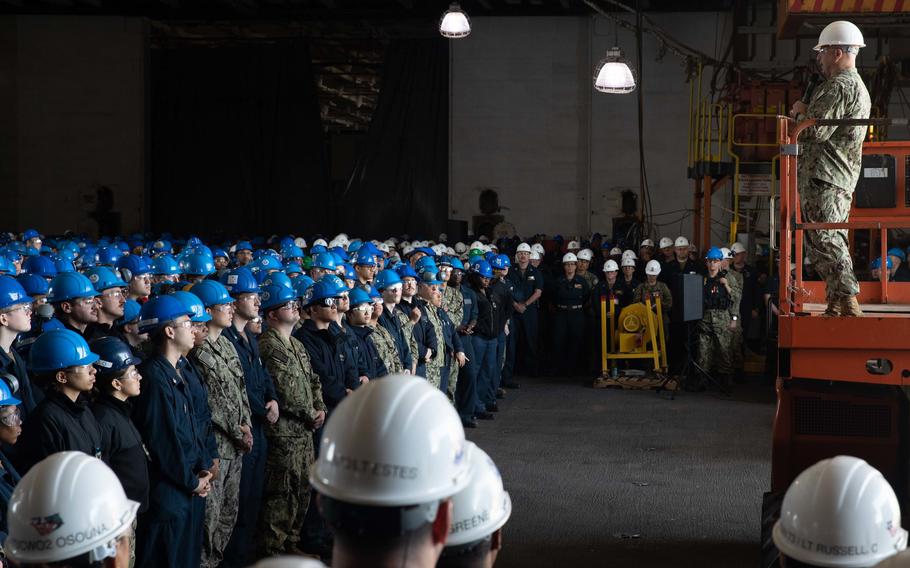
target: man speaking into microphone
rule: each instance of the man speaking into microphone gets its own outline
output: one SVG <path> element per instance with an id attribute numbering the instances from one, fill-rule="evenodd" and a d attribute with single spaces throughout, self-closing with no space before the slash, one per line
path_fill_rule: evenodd
<path id="1" fill-rule="evenodd" d="M 803 220 L 810 223 L 841 223 L 847 221 L 855 187 L 861 170 L 862 146 L 867 126 L 814 126 L 804 131 L 801 144 L 798 176 Z M 791 116 L 798 119 L 868 119 L 871 105 L 869 94 L 855 66 L 859 49 L 866 46 L 858 26 L 846 21 L 835 21 L 824 28 L 814 49 L 825 81 L 807 97 L 810 101 L 796 101 L 791 110 Z M 859 285 L 854 274 L 846 230 L 807 230 L 807 257 L 826 284 L 827 316 L 862 316 L 856 296 L 859 292 Z"/>

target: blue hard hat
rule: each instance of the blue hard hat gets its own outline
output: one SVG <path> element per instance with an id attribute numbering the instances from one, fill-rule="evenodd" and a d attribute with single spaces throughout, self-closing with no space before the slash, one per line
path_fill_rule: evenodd
<path id="1" fill-rule="evenodd" d="M 338 266 L 342 265 L 346 261 L 343 257 L 332 251 L 329 251 L 325 254 L 328 254 L 332 256 L 335 262 L 336 266 Z"/>
<path id="2" fill-rule="evenodd" d="M 464 271 L 465 269 L 464 265 L 461 260 L 456 257 L 450 257 L 451 259 L 451 265 L 454 271 L 455 270 L 459 270 Z"/>
<path id="3" fill-rule="evenodd" d="M 150 244 L 149 249 L 153 255 L 161 253 L 165 253 L 170 254 L 173 248 L 170 242 L 162 239 L 154 242 Z"/>
<path id="4" fill-rule="evenodd" d="M 252 252 L 253 248 L 252 244 L 248 241 L 241 241 L 236 244 L 235 250 L 235 254 L 240 251 L 247 250 Z"/>
<path id="5" fill-rule="evenodd" d="M 130 323 L 136 321 L 139 317 L 142 306 L 136 301 L 131 299 L 127 299 L 124 304 L 124 316 L 118 320 L 118 324 Z"/>
<path id="6" fill-rule="evenodd" d="M 57 257 L 54 261 L 55 269 L 59 275 L 61 273 L 71 272 L 75 272 L 76 270 L 74 263 L 69 259 Z"/>
<path id="7" fill-rule="evenodd" d="M 350 256 L 344 248 L 340 246 L 336 246 L 329 249 L 328 252 L 334 254 L 337 259 L 339 264 L 346 262 L 350 260 Z"/>
<path id="8" fill-rule="evenodd" d="M 25 291 L 26 294 L 30 296 L 44 295 L 48 294 L 49 286 L 48 280 L 36 274 L 21 274 L 15 278 Z M 1 279 L 5 277 L 0 277 Z"/>
<path id="9" fill-rule="evenodd" d="M 228 259 L 230 258 L 226 251 L 224 249 L 215 247 L 217 248 L 212 249 L 212 254 L 213 258 L 219 258 L 219 257 Z"/>
<path id="10" fill-rule="evenodd" d="M 152 274 L 159 275 L 178 275 L 182 273 L 180 266 L 176 259 L 169 254 L 163 254 L 153 259 Z"/>
<path id="11" fill-rule="evenodd" d="M 496 254 L 491 251 L 487 251 L 483 256 L 484 260 L 488 261 L 486 262 L 491 262 L 492 260 L 496 255 Z"/>
<path id="12" fill-rule="evenodd" d="M 32 345 L 29 356 L 29 369 L 36 372 L 50 372 L 77 366 L 93 364 L 99 359 L 98 355 L 92 352 L 84 338 L 77 333 L 68 329 L 58 329 L 43 332 Z"/>
<path id="13" fill-rule="evenodd" d="M 117 241 L 115 244 L 117 248 L 122 252 L 120 253 L 126 253 L 130 251 L 130 247 L 128 243 L 127 242 L 120 240 L 122 241 Z"/>
<path id="14" fill-rule="evenodd" d="M 95 368 L 99 374 L 112 374 L 120 372 L 131 366 L 141 363 L 141 359 L 134 356 L 129 346 L 120 339 L 112 336 L 106 336 L 94 340 L 88 344 L 91 350 L 100 357 L 94 363 Z"/>
<path id="15" fill-rule="evenodd" d="M 0 274 L 14 275 L 15 271 L 15 267 L 4 255 L 0 255 Z"/>
<path id="16" fill-rule="evenodd" d="M 308 291 L 315 283 L 312 278 L 305 275 L 302 275 L 292 281 L 295 291 L 296 295 L 301 298 L 305 297 Z"/>
<path id="17" fill-rule="evenodd" d="M 357 254 L 355 260 L 355 264 L 359 265 L 372 266 L 376 266 L 375 256 L 368 251 L 360 250 Z"/>
<path id="18" fill-rule="evenodd" d="M 903 261 L 906 261 L 906 253 L 902 249 L 894 247 L 887 251 L 887 256 L 894 256 L 899 258 Z"/>
<path id="19" fill-rule="evenodd" d="M 413 278 L 416 280 L 418 277 L 417 272 L 408 264 L 405 263 L 396 268 L 399 276 L 402 280 L 406 278 Z"/>
<path id="20" fill-rule="evenodd" d="M 708 260 L 723 260 L 724 256 L 722 251 L 717 247 L 711 247 L 708 251 L 705 257 Z"/>
<path id="21" fill-rule="evenodd" d="M 191 321 L 196 322 L 207 322 L 212 319 L 211 315 L 207 312 L 204 305 L 197 295 L 192 293 L 180 290 L 171 293 L 170 295 L 179 300 L 185 309 L 191 311 Z"/>
<path id="22" fill-rule="evenodd" d="M 23 232 L 22 239 L 23 241 L 27 241 L 34 238 L 40 238 L 40 235 L 37 230 L 33 229 L 28 229 Z"/>
<path id="23" fill-rule="evenodd" d="M 113 270 L 105 266 L 98 266 L 85 271 L 85 275 L 93 285 L 96 291 L 100 292 L 112 288 L 123 288 L 128 286 Z"/>
<path id="24" fill-rule="evenodd" d="M 211 248 L 203 244 L 198 244 L 191 246 L 187 246 L 182 252 L 186 252 L 186 255 L 195 254 L 203 254 L 211 258 L 214 258 L 214 256 Z"/>
<path id="25" fill-rule="evenodd" d="M 337 269 L 337 263 L 334 256 L 328 252 L 324 252 L 315 255 L 313 262 L 313 268 L 320 268 L 333 271 Z"/>
<path id="26" fill-rule="evenodd" d="M 78 259 L 79 266 L 83 269 L 95 266 L 95 260 L 96 248 L 87 246 L 82 252 Z M 60 270 L 58 266 L 58 273 Z"/>
<path id="27" fill-rule="evenodd" d="M 485 260 L 479 260 L 471 265 L 471 271 L 478 273 L 481 277 L 488 278 L 492 278 L 493 274 L 491 265 Z"/>
<path id="28" fill-rule="evenodd" d="M 247 267 L 239 267 L 222 274 L 221 281 L 230 294 L 235 296 L 246 293 L 259 293 L 260 291 L 258 283 L 252 272 Z"/>
<path id="29" fill-rule="evenodd" d="M 4 275 L 0 277 L 0 309 L 4 309 L 13 306 L 21 304 L 31 303 L 32 299 L 17 279 Z"/>
<path id="30" fill-rule="evenodd" d="M 880 269 L 882 265 L 882 260 L 880 256 L 871 262 L 870 267 L 872 269 Z M 887 258 L 886 265 L 887 269 L 893 268 L 893 263 L 890 258 Z"/>
<path id="31" fill-rule="evenodd" d="M 360 239 L 352 239 L 348 244 L 347 249 L 350 254 L 353 254 L 358 252 L 364 244 Z"/>
<path id="32" fill-rule="evenodd" d="M 368 293 L 370 298 L 374 300 L 382 298 L 382 295 L 372 286 L 368 285 L 362 288 Z"/>
<path id="33" fill-rule="evenodd" d="M 443 255 L 438 258 L 437 264 L 439 267 L 446 266 L 453 267 L 452 259 L 453 257 L 447 255 Z"/>
<path id="34" fill-rule="evenodd" d="M 355 287 L 350 291 L 349 295 L 350 303 L 351 307 L 361 304 L 368 303 L 372 303 L 372 301 L 367 291 L 366 291 L 359 287 Z"/>
<path id="35" fill-rule="evenodd" d="M 33 274 L 41 276 L 45 278 L 50 279 L 57 275 L 57 270 L 53 260 L 46 256 L 30 256 L 25 258 L 22 264 L 22 271 L 27 274 Z"/>
<path id="36" fill-rule="evenodd" d="M 124 255 L 119 248 L 111 246 L 106 246 L 98 249 L 95 255 L 95 261 L 96 265 L 108 266 L 111 267 L 115 266 L 117 261 Z"/>
<path id="37" fill-rule="evenodd" d="M 280 260 L 276 257 L 268 254 L 264 254 L 252 263 L 253 268 L 264 271 L 277 270 L 284 270 Z"/>
<path id="38" fill-rule="evenodd" d="M 340 294 L 349 290 L 349 289 L 345 282 L 341 278 L 336 275 L 332 274 L 327 274 L 319 281 L 326 281 L 330 283 L 335 287 L 336 293 Z"/>
<path id="39" fill-rule="evenodd" d="M 148 274 L 151 272 L 151 268 L 142 256 L 130 254 L 122 257 L 117 261 L 116 266 L 122 277 L 127 282 L 136 276 Z"/>
<path id="40" fill-rule="evenodd" d="M 434 259 L 430 256 L 426 256 L 420 258 L 415 264 L 414 268 L 419 274 L 425 270 L 431 270 L 434 272 L 438 271 L 438 267 L 437 267 Z"/>
<path id="41" fill-rule="evenodd" d="M 414 249 L 414 252 L 421 252 L 432 258 L 436 256 L 436 253 L 431 248 L 427 247 L 418 247 Z"/>
<path id="42" fill-rule="evenodd" d="M 299 262 L 294 261 L 290 261 L 284 264 L 284 272 L 289 275 L 294 273 L 298 273 L 302 274 L 304 271 L 302 267 Z"/>
<path id="43" fill-rule="evenodd" d="M 4 249 L 0 249 L 5 257 L 12 263 L 21 261 L 23 257 L 21 253 L 14 249 L 8 248 Z"/>
<path id="44" fill-rule="evenodd" d="M 504 254 L 499 254 L 495 255 L 491 262 L 491 267 L 495 269 L 506 269 L 512 265 L 508 256 Z"/>
<path id="45" fill-rule="evenodd" d="M 346 279 L 358 281 L 359 280 L 354 267 L 349 264 L 345 263 L 342 266 L 344 270 L 344 278 Z"/>
<path id="46" fill-rule="evenodd" d="M 51 281 L 47 299 L 48 303 L 55 303 L 80 298 L 87 298 L 94 297 L 99 295 L 92 283 L 86 276 L 77 272 L 60 273 Z"/>
<path id="47" fill-rule="evenodd" d="M 337 298 L 339 295 L 339 291 L 335 283 L 324 278 L 313 285 L 304 297 L 307 306 L 328 298 Z"/>
<path id="48" fill-rule="evenodd" d="M 420 272 L 420 277 L 418 282 L 429 285 L 438 285 L 444 283 L 438 279 L 438 270 L 434 270 L 430 268 L 428 268 Z"/>
<path id="49" fill-rule="evenodd" d="M 22 401 L 14 396 L 13 390 L 6 381 L 0 381 L 0 406 L 18 406 Z M 14 383 L 14 388 L 18 389 L 18 382 Z"/>
<path id="50" fill-rule="evenodd" d="M 190 236 L 186 241 L 186 247 L 190 248 L 191 247 L 196 247 L 204 244 L 200 238 L 196 236 Z"/>
<path id="51" fill-rule="evenodd" d="M 140 312 L 139 325 L 140 334 L 155 331 L 182 316 L 193 316 L 193 312 L 185 307 L 185 305 L 178 299 L 169 295 L 162 295 L 153 297 L 143 304 Z"/>
<path id="52" fill-rule="evenodd" d="M 215 272 L 214 260 L 212 256 L 202 253 L 192 253 L 183 258 L 183 270 L 186 275 L 195 275 L 208 276 Z"/>
<path id="53" fill-rule="evenodd" d="M 374 279 L 374 284 L 377 290 L 381 291 L 395 284 L 401 284 L 401 278 L 398 273 L 393 270 L 387 269 L 379 272 Z"/>
<path id="54" fill-rule="evenodd" d="M 224 285 L 214 280 L 204 280 L 191 287 L 189 291 L 199 297 L 205 307 L 226 304 L 234 302 Z"/>
<path id="55" fill-rule="evenodd" d="M 315 255 L 327 252 L 327 248 L 325 246 L 321 245 L 314 245 L 310 250 L 311 255 Z"/>
<path id="56" fill-rule="evenodd" d="M 273 284 L 263 286 L 261 294 L 261 309 L 264 311 L 279 307 L 297 299 L 298 295 L 296 291 L 291 287 Z"/>
<path id="57" fill-rule="evenodd" d="M 292 289 L 293 285 L 290 278 L 285 272 L 275 271 L 276 272 L 269 273 L 263 281 L 260 286 L 263 290 L 265 286 L 274 285 L 280 286 Z"/>
<path id="58" fill-rule="evenodd" d="M 282 246 L 280 253 L 283 259 L 297 258 L 301 258 L 305 256 L 303 250 L 299 247 L 293 244 L 291 244 L 286 246 Z"/>

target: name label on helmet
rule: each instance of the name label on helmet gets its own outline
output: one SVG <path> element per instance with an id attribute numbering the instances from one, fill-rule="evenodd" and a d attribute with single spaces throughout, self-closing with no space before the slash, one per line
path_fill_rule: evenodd
<path id="1" fill-rule="evenodd" d="M 99 536 L 109 533 L 111 531 L 105 523 L 85 531 L 77 531 L 51 539 L 24 540 L 20 539 L 14 539 L 14 548 L 22 552 L 46 551 L 71 546 L 95 539 Z"/>
<path id="2" fill-rule="evenodd" d="M 856 556 L 862 557 L 878 553 L 878 543 L 861 544 L 853 545 L 834 545 L 815 542 L 793 533 L 789 531 L 785 528 L 781 526 L 781 533 L 785 539 L 795 546 L 805 550 L 828 556 L 843 556 L 847 557 Z"/>
<path id="3" fill-rule="evenodd" d="M 490 521 L 491 515 L 489 510 L 484 510 L 478 515 L 474 515 L 469 518 L 453 522 L 450 534 L 454 534 L 467 531 L 485 524 Z"/>
<path id="4" fill-rule="evenodd" d="M 418 475 L 418 468 L 414 467 L 395 464 L 380 463 L 346 456 L 342 455 L 338 455 L 337 459 L 330 462 L 329 463 L 343 470 L 359 473 L 364 473 L 375 477 L 394 478 L 406 480 L 416 480 Z"/>

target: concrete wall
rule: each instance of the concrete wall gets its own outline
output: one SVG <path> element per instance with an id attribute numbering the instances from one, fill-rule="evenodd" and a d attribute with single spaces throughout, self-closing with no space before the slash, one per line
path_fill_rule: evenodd
<path id="1" fill-rule="evenodd" d="M 71 229 L 95 233 L 98 225 L 87 216 L 95 207 L 96 190 L 101 185 L 113 189 L 115 211 L 121 215 L 121 230 L 128 232 L 141 229 L 145 213 L 145 125 L 146 27 L 143 20 L 113 17 L 75 17 L 13 16 L 0 18 L 0 153 L 0 181 L 5 202 L 3 230 L 19 230 L 33 226 L 49 234 Z"/>

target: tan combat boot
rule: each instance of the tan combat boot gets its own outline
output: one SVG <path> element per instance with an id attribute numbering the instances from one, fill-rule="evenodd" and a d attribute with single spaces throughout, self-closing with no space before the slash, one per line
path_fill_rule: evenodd
<path id="1" fill-rule="evenodd" d="M 842 304 L 843 300 L 839 298 L 829 300 L 826 310 L 822 314 L 823 317 L 837 317 L 842 315 Z"/>
<path id="2" fill-rule="evenodd" d="M 841 300 L 841 315 L 845 317 L 856 317 L 863 316 L 863 313 L 855 296 L 849 296 Z"/>

